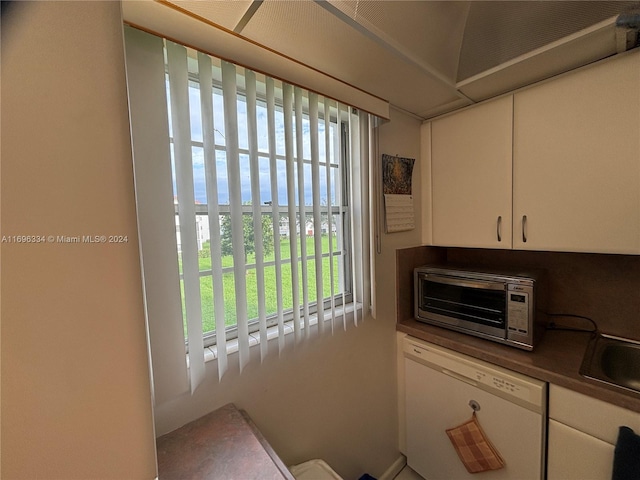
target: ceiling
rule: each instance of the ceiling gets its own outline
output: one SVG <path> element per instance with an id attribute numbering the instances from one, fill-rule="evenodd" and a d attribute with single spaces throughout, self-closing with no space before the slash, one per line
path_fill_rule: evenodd
<path id="1" fill-rule="evenodd" d="M 424 119 L 495 96 L 638 46 L 639 1 L 511 1 L 293 0 L 216 0 L 212 1 L 164 0 L 205 19 L 386 100 L 396 107 Z"/>

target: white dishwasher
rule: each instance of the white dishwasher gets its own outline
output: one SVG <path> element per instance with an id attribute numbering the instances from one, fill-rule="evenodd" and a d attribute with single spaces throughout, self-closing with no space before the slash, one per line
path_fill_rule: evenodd
<path id="1" fill-rule="evenodd" d="M 406 453 L 408 465 L 427 480 L 443 480 L 480 478 L 484 480 L 513 479 L 544 479 L 545 472 L 547 383 L 543 382 L 408 336 L 403 341 L 405 372 Z M 503 458 L 505 465 L 502 469 L 483 472 L 479 475 L 468 473 L 445 431 L 471 419 L 474 409 L 478 421 L 489 440 Z"/>

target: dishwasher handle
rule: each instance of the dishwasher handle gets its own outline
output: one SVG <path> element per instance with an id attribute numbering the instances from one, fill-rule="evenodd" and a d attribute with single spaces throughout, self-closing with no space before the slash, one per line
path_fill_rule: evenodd
<path id="1" fill-rule="evenodd" d="M 405 355 L 406 357 L 444 374 L 450 377 L 468 384 L 475 387 L 478 386 L 478 382 L 460 373 L 453 371 L 445 366 L 438 357 L 441 357 L 435 352 L 431 351 L 427 348 L 413 344 L 407 343 L 405 346 Z"/>
<path id="2" fill-rule="evenodd" d="M 440 368 L 441 372 L 453 378 L 473 386 L 476 387 L 478 386 L 478 383 L 472 379 L 452 371 L 445 368 Z"/>

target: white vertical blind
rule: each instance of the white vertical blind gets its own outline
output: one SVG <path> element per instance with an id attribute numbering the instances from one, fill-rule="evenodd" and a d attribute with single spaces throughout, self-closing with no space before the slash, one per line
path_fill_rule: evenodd
<path id="1" fill-rule="evenodd" d="M 370 282 L 368 292 L 376 292 L 376 269 L 375 254 L 381 254 L 381 201 L 382 195 L 381 172 L 381 159 L 378 147 L 379 131 L 378 119 L 375 116 L 369 115 L 369 141 L 368 152 L 370 160 L 369 183 L 369 196 L 368 201 L 371 220 L 369 231 L 370 239 L 369 262 L 370 266 L 369 271 Z M 370 315 L 376 319 L 377 311 L 376 296 L 371 293 L 371 308 Z"/>
<path id="2" fill-rule="evenodd" d="M 357 219 L 356 224 L 357 236 L 356 240 L 357 244 L 362 250 L 362 254 L 359 262 L 360 270 L 356 277 L 360 283 L 363 317 L 371 311 L 371 287 L 372 283 L 371 276 L 371 265 L 369 260 L 371 256 L 370 226 L 371 218 L 370 205 L 369 200 L 370 196 L 369 187 L 370 183 L 369 174 L 369 168 L 365 167 L 372 163 L 371 154 L 370 147 L 371 115 L 363 111 L 359 111 L 359 133 L 358 137 L 360 141 L 359 157 L 359 177 L 357 182 L 359 189 L 359 198 L 356 204 L 360 206 L 360 218 Z M 365 160 L 361 161 L 364 156 Z"/>
<path id="3" fill-rule="evenodd" d="M 254 72 L 247 70 L 245 76 L 247 112 L 248 139 L 250 163 L 251 190 L 255 252 L 256 274 L 258 304 L 258 311 L 260 342 L 261 360 L 267 355 L 267 330 L 265 294 L 264 255 L 260 189 L 257 129 L 257 111 L 256 76 Z"/>
<path id="4" fill-rule="evenodd" d="M 322 301 L 324 297 L 323 290 L 322 233 L 320 189 L 319 145 L 319 118 L 318 95 L 314 93 L 309 93 L 309 102 L 310 135 L 312 180 L 313 215 L 315 266 L 316 295 L 317 303 L 317 309 L 316 316 L 318 320 L 319 331 L 324 332 L 324 302 Z"/>
<path id="5" fill-rule="evenodd" d="M 299 87 L 294 87 L 294 94 L 295 120 L 296 144 L 297 178 L 300 236 L 300 250 L 301 276 L 303 295 L 303 310 L 304 332 L 306 338 L 309 334 L 309 302 L 308 273 L 307 250 L 306 238 L 307 234 L 307 224 L 305 202 L 305 179 L 304 156 L 304 142 L 305 134 L 303 126 L 303 106 L 302 89 Z"/>
<path id="6" fill-rule="evenodd" d="M 339 219 L 344 219 L 345 212 L 344 205 L 346 194 L 346 181 L 343 180 L 343 177 L 349 177 L 345 173 L 345 169 L 340 169 L 336 175 L 338 179 L 335 183 L 339 189 L 336 193 L 337 194 L 339 209 Z M 345 270 L 345 264 L 346 242 L 349 240 L 343 235 L 338 235 L 338 247 L 342 253 L 339 258 L 339 270 Z M 340 156 L 347 155 L 346 149 L 343 145 L 342 124 L 339 123 L 336 136 L 336 154 Z M 340 280 L 339 289 L 342 293 L 342 303 L 346 305 L 346 299 L 347 279 L 341 276 Z M 341 118 L 348 115 L 342 105 L 338 104 L 337 109 L 337 118 Z M 347 326 L 347 318 L 345 308 L 342 311 L 342 319 L 343 329 L 346 330 Z M 344 232 L 345 225 L 342 220 L 337 226 L 340 232 Z"/>
<path id="7" fill-rule="evenodd" d="M 232 236 L 236 314 L 239 319 L 247 319 L 246 277 L 245 254 L 241 189 L 239 145 L 238 132 L 236 66 L 223 60 L 222 65 L 222 79 L 225 121 L 225 131 L 227 172 L 228 178 Z M 240 367 L 241 371 L 249 361 L 248 330 L 247 321 L 238 322 L 238 346 Z"/>
<path id="8" fill-rule="evenodd" d="M 185 352 L 184 333 L 178 264 L 176 235 L 166 233 L 175 231 L 176 225 L 173 193 L 171 188 L 172 176 L 169 132 L 167 118 L 165 67 L 162 38 L 125 26 L 126 66 L 132 140 L 139 236 L 145 300 L 145 311 L 149 333 L 150 350 L 153 361 L 153 375 L 154 403 L 161 404 L 190 390 Z"/>
<path id="9" fill-rule="evenodd" d="M 188 335 L 195 340 L 189 347 L 189 365 L 192 394 L 204 377 L 204 355 L 199 270 L 197 250 L 195 202 L 193 183 L 193 173 L 189 108 L 187 64 L 187 56 L 185 47 L 166 41 L 172 120 L 178 208 L 180 228 L 182 266 L 184 282 L 184 300 Z"/>
<path id="10" fill-rule="evenodd" d="M 353 293 L 353 301 L 356 305 L 361 302 L 361 291 L 359 288 L 358 277 L 360 256 L 355 254 L 357 243 L 360 237 L 358 229 L 358 221 L 361 215 L 360 206 L 357 201 L 360 197 L 360 187 L 359 183 L 360 169 L 360 162 L 358 162 L 360 145 L 355 142 L 350 142 L 350 148 L 349 196 L 351 237 L 350 238 L 351 242 L 351 269 L 352 273 L 351 280 L 351 290 Z M 359 119 L 356 113 L 349 112 L 349 132 L 359 131 Z M 358 310 L 354 309 L 354 323 L 358 326 Z"/>
<path id="11" fill-rule="evenodd" d="M 241 372 L 250 360 L 250 344 L 259 343 L 261 360 L 270 354 L 271 337 L 277 336 L 278 352 L 284 352 L 286 334 L 293 330 L 296 343 L 309 338 L 314 331 L 331 333 L 340 322 L 345 330 L 352 315 L 356 324 L 364 317 L 359 308 L 369 308 L 370 299 L 367 287 L 369 271 L 368 183 L 369 117 L 335 101 L 172 43 L 165 40 L 166 64 L 161 68 L 163 41 L 149 43 L 157 66 L 137 78 L 137 95 L 144 96 L 145 75 L 154 75 L 154 95 L 164 103 L 164 135 L 159 127 L 145 137 L 144 111 L 162 112 L 149 109 L 150 101 L 131 115 L 135 162 L 140 165 L 156 143 L 162 145 L 163 155 L 154 154 L 145 168 L 136 169 L 136 188 L 140 215 L 156 215 L 151 200 L 162 197 L 164 222 L 139 220 L 143 264 L 166 262 L 164 271 L 173 273 L 157 280 L 173 287 L 173 296 L 149 285 L 146 308 L 149 317 L 154 368 L 176 375 L 187 366 L 184 360 L 185 335 L 188 350 L 188 369 L 192 393 L 205 378 L 205 346 L 215 344 L 219 379 L 226 373 L 235 351 Z M 170 361 L 178 366 L 172 370 L 163 366 L 165 346 L 170 347 L 168 338 L 183 349 L 179 366 L 180 349 L 173 348 Z M 172 245 L 173 255 L 153 253 L 157 243 Z M 173 303 L 164 312 L 154 306 L 160 297 Z M 142 41 L 128 34 L 126 43 Z M 169 244 L 158 239 L 174 234 Z M 174 165 L 169 159 L 172 145 Z M 183 324 L 187 330 L 172 328 Z M 136 60 L 144 64 L 144 55 Z M 325 314 L 331 323 L 325 326 Z"/>
<path id="12" fill-rule="evenodd" d="M 324 105 L 325 153 L 325 160 L 327 211 L 327 230 L 329 233 L 329 240 L 328 244 L 329 260 L 330 292 L 331 326 L 331 331 L 333 334 L 336 317 L 336 308 L 335 295 L 333 241 L 333 227 L 334 223 L 332 209 L 333 204 L 332 199 L 331 179 L 332 175 L 331 170 L 331 162 L 337 158 L 334 150 L 332 159 L 331 138 L 331 124 L 330 117 L 331 113 L 330 106 L 331 102 L 325 98 Z"/>
<path id="13" fill-rule="evenodd" d="M 198 68 L 200 87 L 200 95 L 202 119 L 203 147 L 204 151 L 206 192 L 207 200 L 208 222 L 210 234 L 210 244 L 212 276 L 213 280 L 212 284 L 214 295 L 214 311 L 216 331 L 216 343 L 218 351 L 226 353 L 218 356 L 218 367 L 219 379 L 223 376 L 227 369 L 225 318 L 222 258 L 221 246 L 220 217 L 218 201 L 217 171 L 214 133 L 215 131 L 213 105 L 213 78 L 211 57 L 199 52 L 198 57 Z"/>
<path id="14" fill-rule="evenodd" d="M 280 232 L 280 212 L 279 197 L 277 193 L 279 190 L 277 162 L 276 154 L 277 148 L 276 142 L 275 111 L 275 84 L 272 78 L 267 77 L 266 82 L 266 96 L 269 158 L 270 172 L 270 185 L 272 194 L 271 198 L 272 204 L 272 220 L 274 236 L 274 254 L 276 281 L 277 318 L 278 332 L 278 343 L 279 353 L 284 349 L 284 333 L 283 281 L 282 276 Z"/>
<path id="15" fill-rule="evenodd" d="M 290 266 L 291 274 L 292 302 L 294 325 L 294 332 L 296 341 L 300 340 L 302 334 L 300 326 L 299 276 L 298 275 L 298 264 L 295 260 L 298 258 L 296 216 L 297 216 L 296 207 L 294 165 L 295 160 L 293 146 L 294 146 L 293 125 L 293 86 L 286 84 L 283 87 L 283 104 L 286 170 L 287 186 L 288 218 L 290 251 L 290 257 L 291 261 Z"/>

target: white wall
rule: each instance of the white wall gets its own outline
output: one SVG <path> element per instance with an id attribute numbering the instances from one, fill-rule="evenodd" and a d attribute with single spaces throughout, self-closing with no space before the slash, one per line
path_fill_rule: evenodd
<path id="1" fill-rule="evenodd" d="M 427 152 L 421 152 L 420 143 L 421 121 L 400 112 L 391 108 L 391 121 L 380 128 L 380 153 L 416 159 L 414 166 L 412 182 L 412 191 L 414 203 L 415 221 L 415 229 L 410 231 L 387 234 L 382 234 L 382 253 L 377 256 L 376 269 L 377 315 L 378 319 L 387 319 L 395 324 L 396 318 L 396 249 L 421 245 L 423 232 L 426 227 L 428 212 L 423 211 L 423 205 L 427 205 L 422 198 L 428 187 L 425 183 L 428 178 L 425 171 L 426 156 Z M 404 451 L 404 440 L 403 427 L 400 423 L 404 418 L 403 392 L 397 392 L 396 405 L 394 412 L 397 430 L 395 434 L 400 451 Z M 397 368 L 394 389 L 395 394 L 398 385 L 403 385 L 403 372 L 402 368 Z M 399 353 L 399 345 L 394 344 L 396 355 L 393 360 L 395 366 L 401 364 L 396 360 Z M 397 342 L 399 335 L 395 335 L 393 341 Z"/>
<path id="2" fill-rule="evenodd" d="M 147 348 L 141 286 L 125 82 L 120 7 L 119 2 L 12 2 L 11 9 L 2 15 L 2 191 L 2 236 L 23 235 L 127 235 L 128 241 L 122 244 L 2 243 L 2 340 L 2 479 L 34 478 L 85 479 L 155 478 L 156 469 Z"/>
<path id="3" fill-rule="evenodd" d="M 270 342 L 270 354 L 260 363 L 258 348 L 252 350 L 252 362 L 239 375 L 237 353 L 230 357 L 230 368 L 219 383 L 214 361 L 207 363 L 206 379 L 192 396 L 188 394 L 156 407 L 157 432 L 169 431 L 230 402 L 247 411 L 271 445 L 288 466 L 314 458 L 324 458 L 343 478 L 357 478 L 366 472 L 375 476 L 383 472 L 397 457 L 395 434 L 395 360 L 393 354 L 393 325 L 387 321 L 368 319 L 356 328 L 351 327 L 346 331 L 340 330 L 323 338 L 316 338 L 297 346 L 288 345 L 279 357 L 276 343 Z"/>
<path id="4" fill-rule="evenodd" d="M 421 245 L 424 215 L 423 208 L 424 203 L 421 198 L 423 186 L 423 162 L 420 150 L 420 137 L 421 121 L 414 118 L 391 107 L 390 122 L 386 123 L 380 127 L 380 154 L 386 154 L 415 159 L 412 182 L 412 189 L 415 217 L 415 229 L 408 231 L 382 235 L 382 254 L 377 256 L 376 271 L 376 280 L 378 317 L 395 319 L 396 307 L 395 282 L 396 260 L 395 255 L 396 249 Z"/>

